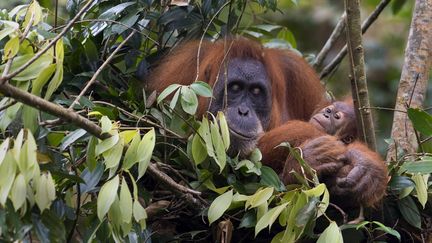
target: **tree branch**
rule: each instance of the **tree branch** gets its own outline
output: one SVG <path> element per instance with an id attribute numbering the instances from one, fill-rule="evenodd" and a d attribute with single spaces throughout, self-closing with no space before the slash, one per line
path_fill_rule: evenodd
<path id="1" fill-rule="evenodd" d="M 432 4 L 428 1 L 416 0 L 409 33 L 407 45 L 405 51 L 405 56 L 404 63 L 398 88 L 395 110 L 401 110 L 405 111 L 410 107 L 422 107 L 425 98 L 429 76 L 430 69 L 432 64 Z M 418 146 L 418 142 L 411 122 L 408 118 L 406 113 L 399 112 L 394 114 L 391 136 L 395 143 L 390 145 L 387 155 L 387 161 L 393 160 L 397 159 L 396 145 L 406 153 L 416 153 Z"/>
<path id="2" fill-rule="evenodd" d="M 378 17 L 384 9 L 390 2 L 392 0 L 382 0 L 377 6 L 375 9 L 368 17 L 363 23 L 361 28 L 362 30 L 362 34 L 364 34 L 374 22 Z M 346 56 L 347 52 L 347 45 L 345 45 L 333 60 L 324 68 L 320 74 L 320 79 L 323 79 L 329 75 L 343 59 Z"/>
<path id="3" fill-rule="evenodd" d="M 345 0 L 345 6 L 347 17 L 346 16 L 347 26 L 346 30 L 347 36 L 347 43 L 350 61 L 350 75 L 353 101 L 356 115 L 357 127 L 359 138 L 365 142 L 371 149 L 376 150 L 376 144 L 374 127 L 372 119 L 372 114 L 369 110 L 360 108 L 366 107 L 370 107 L 365 69 L 364 56 L 364 49 L 362 43 L 362 35 L 360 15 L 360 0 Z"/>
<path id="4" fill-rule="evenodd" d="M 312 66 L 314 67 L 312 68 L 318 69 L 322 64 L 325 58 L 328 54 L 333 46 L 336 42 L 342 33 L 345 27 L 346 14 L 345 11 L 339 19 L 333 31 L 330 36 L 321 50 L 317 55 Z"/>
<path id="5" fill-rule="evenodd" d="M 66 34 L 66 33 L 83 14 L 91 7 L 93 0 L 90 0 L 77 14 L 55 38 L 47 45 L 40 51 L 35 54 L 31 59 L 24 64 L 20 66 L 17 70 L 12 73 L 0 77 L 0 84 L 4 84 L 7 81 L 11 79 L 23 71 L 34 62 L 50 49 L 50 48 L 54 46 L 56 42 Z"/>

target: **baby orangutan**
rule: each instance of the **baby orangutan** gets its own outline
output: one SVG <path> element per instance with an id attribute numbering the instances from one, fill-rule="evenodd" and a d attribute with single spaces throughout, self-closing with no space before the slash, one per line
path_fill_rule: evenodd
<path id="1" fill-rule="evenodd" d="M 354 108 L 352 101 L 337 101 L 325 107 L 318 112 L 310 119 L 310 123 L 314 125 L 318 129 L 330 135 L 336 136 L 339 140 L 343 142 L 349 147 L 349 144 L 353 143 L 356 138 L 357 140 L 357 133 L 356 120 Z M 341 183 L 342 178 L 347 178 L 350 172 L 354 168 L 353 164 L 348 163 L 337 172 L 336 177 L 332 177 L 327 183 L 333 184 L 337 189 L 336 182 Z M 358 217 L 347 224 L 355 224 L 364 220 L 362 200 L 357 198 L 352 199 L 360 204 L 360 211 Z M 355 156 L 356 152 L 357 151 L 348 149 L 347 157 Z M 347 185 L 352 182 L 346 181 Z M 340 187 L 336 190 L 342 190 Z M 350 161 L 349 157 L 347 161 Z M 371 206 L 370 204 L 365 206 Z"/>

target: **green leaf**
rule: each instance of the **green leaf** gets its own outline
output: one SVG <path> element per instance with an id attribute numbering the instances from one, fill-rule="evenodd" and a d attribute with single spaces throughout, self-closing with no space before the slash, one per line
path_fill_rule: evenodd
<path id="1" fill-rule="evenodd" d="M 144 174 L 150 162 L 151 157 L 155 146 L 156 135 L 154 129 L 151 129 L 150 131 L 145 134 L 143 138 L 138 147 L 138 153 L 137 157 L 140 159 L 138 167 L 138 177 L 137 179 L 141 178 Z"/>
<path id="2" fill-rule="evenodd" d="M 100 221 L 102 221 L 104 217 L 110 208 L 114 201 L 117 195 L 117 192 L 119 184 L 119 177 L 117 174 L 114 178 L 107 182 L 101 187 L 97 200 L 97 214 Z"/>
<path id="3" fill-rule="evenodd" d="M 183 86 L 181 89 L 181 105 L 184 111 L 189 114 L 193 116 L 196 112 L 198 107 L 198 99 L 196 95 L 189 87 Z"/>
<path id="4" fill-rule="evenodd" d="M 40 176 L 39 180 L 37 180 L 36 187 L 35 201 L 41 211 L 42 212 L 50 207 L 52 201 L 56 198 L 56 194 L 54 182 L 50 173 L 49 172 L 41 175 Z"/>
<path id="5" fill-rule="evenodd" d="M 78 129 L 70 133 L 65 137 L 63 138 L 59 149 L 61 150 L 59 151 L 64 151 L 67 147 L 86 134 L 87 132 L 86 130 L 82 129 Z"/>
<path id="6" fill-rule="evenodd" d="M 27 192 L 26 191 L 26 184 L 25 179 L 23 174 L 20 174 L 16 177 L 10 192 L 10 198 L 16 211 L 21 208 L 24 205 L 25 201 Z"/>
<path id="7" fill-rule="evenodd" d="M 190 85 L 190 87 L 196 94 L 201 96 L 204 97 L 211 97 L 212 95 L 212 89 L 209 84 L 201 81 L 196 81 Z"/>
<path id="8" fill-rule="evenodd" d="M 282 191 L 286 191 L 286 189 L 284 185 L 281 181 L 279 177 L 276 173 L 272 168 L 266 166 L 262 166 L 261 169 L 261 177 L 260 184 L 267 186 L 274 187 L 277 191 L 281 192 Z"/>
<path id="9" fill-rule="evenodd" d="M 20 81 L 26 81 L 34 79 L 39 76 L 39 75 L 42 71 L 43 70 L 52 63 L 52 56 L 48 52 L 40 57 L 34 62 L 21 72 L 14 77 L 13 80 Z M 33 54 L 28 54 L 24 55 L 15 57 L 10 69 L 10 73 L 14 72 L 33 57 L 35 55 Z M 5 64 L 0 66 L 0 72 L 4 71 Z"/>
<path id="10" fill-rule="evenodd" d="M 327 209 L 329 205 L 329 203 L 330 197 L 329 192 L 327 188 L 325 188 L 324 194 L 320 204 L 319 203 L 318 209 L 317 218 L 323 215 Z"/>
<path id="11" fill-rule="evenodd" d="M 97 164 L 96 156 L 95 151 L 97 142 L 97 138 L 95 137 L 91 137 L 87 146 L 86 161 L 87 166 L 90 171 L 93 171 Z"/>
<path id="12" fill-rule="evenodd" d="M 191 153 L 192 151 L 192 156 L 196 165 L 198 165 L 202 162 L 207 158 L 207 152 L 206 147 L 203 143 L 202 140 L 198 134 L 195 134 L 192 141 L 192 146 Z"/>
<path id="13" fill-rule="evenodd" d="M 18 36 L 14 36 L 16 37 L 13 37 L 7 42 L 6 43 L 3 50 L 4 54 L 3 59 L 6 60 L 10 58 L 15 57 L 19 50 L 19 45 L 20 45 Z"/>
<path id="14" fill-rule="evenodd" d="M 104 133 L 108 133 L 113 127 L 111 120 L 106 116 L 102 116 L 102 118 L 100 119 L 102 134 Z"/>
<path id="15" fill-rule="evenodd" d="M 158 104 L 173 92 L 181 86 L 182 85 L 176 84 L 172 84 L 170 85 L 166 88 L 166 89 L 161 92 L 157 99 L 157 102 Z"/>
<path id="16" fill-rule="evenodd" d="M 422 175 L 419 174 L 412 176 L 413 181 L 414 181 L 416 186 L 415 188 L 417 193 L 417 197 L 419 201 L 423 208 L 424 210 L 425 206 L 425 205 L 428 199 L 428 181 L 430 174 L 428 174 Z"/>
<path id="17" fill-rule="evenodd" d="M 22 118 L 24 127 L 30 130 L 33 134 L 35 133 L 38 127 L 38 119 L 37 121 L 38 115 L 38 110 L 30 106 L 24 105 L 23 106 L 22 112 L 23 120 Z"/>
<path id="18" fill-rule="evenodd" d="M 317 206 L 318 208 L 320 202 L 318 197 L 312 197 L 303 208 L 300 209 L 296 217 L 296 219 L 295 221 L 297 226 L 303 227 L 307 225 L 308 222 L 312 219 L 314 219 L 317 213 Z"/>
<path id="19" fill-rule="evenodd" d="M 32 94 L 34 94 L 40 96 L 42 91 L 42 89 L 47 82 L 48 82 L 50 78 L 53 74 L 56 69 L 57 64 L 50 64 L 42 70 L 35 80 L 33 81 L 32 86 Z"/>
<path id="20" fill-rule="evenodd" d="M 170 102 L 170 105 L 169 105 L 171 109 L 174 109 L 177 103 L 178 99 L 180 95 L 180 89 L 178 89 L 175 93 L 173 97 Z"/>
<path id="21" fill-rule="evenodd" d="M 110 149 L 107 151 L 103 153 L 103 156 L 105 161 L 105 165 L 107 169 L 113 168 L 118 166 L 119 165 L 123 150 L 124 146 L 124 142 L 122 138 L 121 138 L 116 145 L 115 145 Z"/>
<path id="22" fill-rule="evenodd" d="M 139 161 L 138 152 L 138 148 L 141 140 L 140 138 L 140 134 L 138 133 L 137 132 L 132 140 L 132 141 L 125 154 L 125 156 L 122 167 L 125 169 L 128 169 L 132 167 L 135 163 Z"/>
<path id="23" fill-rule="evenodd" d="M 115 132 L 112 136 L 103 140 L 103 141 L 96 145 L 95 151 L 95 155 L 97 156 L 103 153 L 113 147 L 118 142 L 119 138 L 119 136 L 117 132 Z"/>
<path id="24" fill-rule="evenodd" d="M 209 123 L 207 118 L 203 118 L 200 128 L 199 127 L 198 132 L 203 139 L 206 147 L 207 153 L 209 156 L 214 158 L 215 156 L 213 147 L 211 134 L 210 132 Z"/>
<path id="25" fill-rule="evenodd" d="M 392 176 L 392 177 L 389 183 L 389 187 L 393 190 L 399 191 L 405 188 L 410 187 L 414 187 L 415 185 L 411 179 L 406 176 Z"/>
<path id="26" fill-rule="evenodd" d="M 422 134 L 428 137 L 432 135 L 432 116 L 426 112 L 417 108 L 409 108 L 407 112 L 408 112 L 408 116 L 412 122 L 414 128 Z"/>
<path id="27" fill-rule="evenodd" d="M 303 191 L 303 193 L 309 197 L 317 197 L 321 196 L 324 192 L 326 188 L 325 184 L 322 183 L 317 186 L 309 190 Z"/>
<path id="28" fill-rule="evenodd" d="M 7 152 L 9 148 L 9 144 L 10 140 L 9 138 L 6 138 L 2 143 L 0 146 L 0 166 L 1 166 L 5 158 Z"/>
<path id="29" fill-rule="evenodd" d="M 2 26 L 0 30 L 0 40 L 1 40 L 5 37 L 11 34 L 17 30 L 19 29 L 19 24 L 15 22 L 12 21 L 0 20 L 0 25 Z"/>
<path id="30" fill-rule="evenodd" d="M 218 165 L 220 169 L 220 173 L 222 173 L 223 169 L 225 168 L 226 162 L 226 155 L 224 146 L 221 135 L 220 135 L 218 127 L 215 123 L 211 123 L 210 126 L 211 133 L 212 143 L 215 149 L 216 155 L 215 160 Z"/>
<path id="31" fill-rule="evenodd" d="M 132 140 L 138 133 L 139 136 L 139 130 L 127 130 L 129 131 L 124 131 L 119 133 L 120 138 L 123 138 L 125 144 L 129 144 Z"/>
<path id="32" fill-rule="evenodd" d="M 23 24 L 23 26 L 26 26 L 30 24 L 33 26 L 37 25 L 42 19 L 42 9 L 38 2 L 39 1 L 31 1 L 33 2 L 29 5 Z M 33 21 L 31 24 L 30 21 L 33 15 Z"/>
<path id="33" fill-rule="evenodd" d="M 380 222 L 374 221 L 372 223 L 377 225 L 380 227 L 376 228 L 376 229 L 392 235 L 396 237 L 399 241 L 401 240 L 401 236 L 400 236 L 399 232 L 391 228 L 386 226 Z"/>
<path id="34" fill-rule="evenodd" d="M 419 210 L 413 199 L 409 196 L 401 199 L 397 201 L 398 207 L 404 219 L 410 224 L 415 227 L 419 229 L 421 229 L 421 219 Z"/>
<path id="35" fill-rule="evenodd" d="M 282 210 L 284 210 L 288 204 L 289 203 L 285 203 L 283 204 L 278 206 L 271 209 L 260 218 L 255 227 L 255 238 L 259 232 L 263 229 L 268 226 L 269 228 L 270 229 L 272 225 L 279 216 L 281 214 Z"/>
<path id="36" fill-rule="evenodd" d="M 284 28 L 280 30 L 277 36 L 278 39 L 281 39 L 286 41 L 290 43 L 293 48 L 297 48 L 297 44 L 294 36 L 292 32 L 286 28 Z"/>
<path id="37" fill-rule="evenodd" d="M 132 197 L 126 181 L 123 179 L 121 184 L 120 193 L 120 202 L 119 200 L 121 214 L 122 220 L 123 222 L 127 223 L 131 222 L 133 207 Z"/>
<path id="38" fill-rule="evenodd" d="M 145 229 L 146 228 L 146 224 L 145 220 L 147 219 L 147 214 L 145 210 L 139 202 L 138 200 L 134 200 L 133 207 L 133 215 L 136 222 L 140 223 L 141 227 L 141 229 Z"/>
<path id="39" fill-rule="evenodd" d="M 230 190 L 217 197 L 211 204 L 208 211 L 208 216 L 209 224 L 211 224 L 222 216 L 224 212 L 228 209 L 231 204 L 233 197 L 233 190 Z"/>
<path id="40" fill-rule="evenodd" d="M 15 177 L 16 173 L 16 162 L 13 155 L 11 151 L 9 150 L 6 154 L 6 155 L 3 162 L 0 166 L 0 205 L 5 206 L 6 201 L 8 197 L 10 190 L 11 189 L 14 182 Z"/>
<path id="41" fill-rule="evenodd" d="M 230 142 L 229 129 L 225 116 L 223 112 L 218 112 L 217 117 L 219 121 L 220 128 L 222 136 L 222 139 L 225 147 L 225 151 L 227 151 L 230 146 Z"/>
<path id="42" fill-rule="evenodd" d="M 245 207 L 246 209 L 251 208 L 257 207 L 262 204 L 266 202 L 273 194 L 274 188 L 272 187 L 269 187 L 259 190 L 246 201 Z"/>
<path id="43" fill-rule="evenodd" d="M 329 243 L 327 242 L 336 243 L 343 243 L 343 240 L 341 232 L 336 222 L 332 221 L 330 224 L 319 237 L 317 243 Z"/>
<path id="44" fill-rule="evenodd" d="M 402 165 L 401 169 L 404 170 L 408 173 L 414 174 L 418 173 L 423 174 L 428 174 L 432 173 L 432 157 L 430 157 L 426 156 L 428 157 L 424 157 L 419 161 L 410 162 L 406 162 Z"/>

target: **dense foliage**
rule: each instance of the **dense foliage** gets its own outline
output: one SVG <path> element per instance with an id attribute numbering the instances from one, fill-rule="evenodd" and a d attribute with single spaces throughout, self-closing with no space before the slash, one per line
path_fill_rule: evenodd
<path id="1" fill-rule="evenodd" d="M 97 136 L 75 123 L 50 115 L 40 106 L 17 102 L 14 97 L 2 97 L 0 104 L 1 143 L 0 148 L 0 241 L 37 239 L 43 242 L 84 241 L 127 241 L 131 242 L 183 240 L 223 241 L 232 237 L 237 241 L 258 240 L 280 242 L 293 242 L 304 237 L 324 242 L 343 242 L 342 237 L 355 240 L 394 239 L 422 239 L 431 229 L 431 192 L 432 152 L 423 147 L 419 154 L 401 154 L 397 160 L 390 162 L 388 195 L 382 206 L 367 213 L 369 221 L 347 225 L 347 218 L 355 219 L 358 209 L 343 210 L 330 203 L 330 196 L 325 185 L 320 183 L 313 170 L 302 159 L 298 149 L 287 146 L 303 168 L 303 174 L 295 174 L 300 184 L 284 186 L 272 169 L 261 164 L 261 153 L 256 149 L 246 160 L 225 155 L 230 143 L 227 125 L 223 113 L 201 117 L 195 116 L 200 97 L 211 97 L 212 89 L 205 83 L 198 81 L 189 86 L 172 85 L 158 96 L 144 92 L 142 81 L 155 61 L 173 45 L 192 38 L 222 38 L 229 34 L 242 34 L 260 41 L 269 47 L 296 48 L 295 36 L 287 29 L 278 25 L 262 24 L 252 18 L 258 13 L 277 10 L 276 0 L 203 1 L 190 3 L 186 1 L 98 1 L 88 2 L 69 0 L 66 7 L 70 18 L 81 17 L 68 29 L 63 26 L 54 27 L 47 19 L 54 11 L 42 8 L 37 1 L 0 12 L 0 74 L 16 74 L 9 83 L 22 90 L 80 114 L 99 125 L 103 136 Z M 432 115 L 418 109 L 410 109 L 408 114 L 421 138 L 432 137 Z M 80 16 L 80 10 L 88 5 L 88 11 Z M 42 53 L 36 61 L 31 59 Z M 87 93 L 89 79 L 91 86 Z"/>

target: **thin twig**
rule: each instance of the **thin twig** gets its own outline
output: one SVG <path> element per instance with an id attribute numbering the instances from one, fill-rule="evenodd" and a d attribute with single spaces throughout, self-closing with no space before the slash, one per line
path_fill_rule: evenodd
<path id="1" fill-rule="evenodd" d="M 398 110 L 393 108 L 381 107 L 361 107 L 358 109 L 363 110 L 384 110 L 388 111 L 399 112 L 406 113 L 406 111 L 404 110 Z"/>
<path id="2" fill-rule="evenodd" d="M 378 17 L 384 9 L 390 2 L 392 0 L 382 0 L 377 6 L 373 12 L 369 15 L 362 25 L 362 34 L 364 34 L 374 22 Z M 320 74 L 320 79 L 323 79 L 329 75 L 339 64 L 346 55 L 347 53 L 347 45 L 345 45 L 337 55 L 332 61 L 332 62 L 325 67 Z"/>
<path id="3" fill-rule="evenodd" d="M 342 33 L 345 27 L 345 25 L 346 13 L 344 12 L 339 19 L 338 22 L 330 36 L 321 50 L 317 55 L 312 66 L 316 69 L 318 69 L 322 64 L 325 58 L 328 54 L 333 46 L 337 41 Z"/>
<path id="4" fill-rule="evenodd" d="M 76 207 L 75 216 L 76 218 L 74 219 L 72 227 L 69 233 L 67 238 L 67 242 L 71 242 L 73 235 L 75 231 L 75 228 L 77 224 L 79 216 L 79 214 L 81 206 L 81 194 L 80 183 L 78 182 L 76 183 L 77 191 Z M 79 176 L 78 173 L 78 171 L 75 164 L 72 162 L 72 168 L 75 174 L 75 176 Z"/>
<path id="5" fill-rule="evenodd" d="M 74 105 L 79 103 L 80 98 L 81 98 L 95 81 L 104 68 L 107 66 L 117 53 L 123 46 L 136 32 L 134 29 L 117 47 L 104 62 L 97 70 L 89 81 L 72 103 L 69 107 L 68 109 L 73 109 Z"/>
<path id="6" fill-rule="evenodd" d="M 93 0 L 90 0 L 77 14 L 66 26 L 53 40 L 40 51 L 35 54 L 31 59 L 24 64 L 19 67 L 16 71 L 7 75 L 0 77 L 0 84 L 4 84 L 7 81 L 11 79 L 23 71 L 38 59 L 52 47 L 53 47 L 58 40 L 63 37 L 66 33 L 85 12 L 91 7 Z"/>
<path id="7" fill-rule="evenodd" d="M 197 65 L 196 76 L 195 81 L 197 81 L 199 76 L 200 58 L 201 47 L 204 39 L 205 35 L 207 32 L 211 24 L 219 13 L 229 4 L 230 4 L 230 0 L 223 5 L 221 7 L 214 15 L 207 25 L 200 39 L 200 40 L 197 52 Z"/>
<path id="8" fill-rule="evenodd" d="M 347 222 L 347 215 L 340 207 L 333 203 L 329 203 L 329 207 L 330 206 L 334 207 L 337 211 L 339 211 L 343 218 L 343 224 L 346 224 Z"/>

